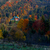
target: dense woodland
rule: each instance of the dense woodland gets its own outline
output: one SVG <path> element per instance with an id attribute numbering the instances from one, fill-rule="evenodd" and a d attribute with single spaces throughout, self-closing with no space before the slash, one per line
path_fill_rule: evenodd
<path id="1" fill-rule="evenodd" d="M 49 15 L 50 11 L 50 5 L 48 4 L 50 4 L 49 0 L 42 1 L 44 0 L 35 1 L 37 0 L 17 0 L 9 2 L 8 0 L 5 0 L 5 2 L 0 2 L 1 3 L 0 8 L 1 12 L 0 10 L 0 39 L 8 39 L 8 41 L 16 41 L 30 43 L 39 43 L 37 42 L 42 43 L 40 42 L 44 43 L 48 43 L 46 42 L 50 43 L 50 13 Z M 12 23 L 10 19 L 11 19 L 15 16 L 21 17 L 20 18 L 20 19 L 17 23 L 13 22 Z M 46 1 L 47 1 L 48 2 L 44 2 Z"/>

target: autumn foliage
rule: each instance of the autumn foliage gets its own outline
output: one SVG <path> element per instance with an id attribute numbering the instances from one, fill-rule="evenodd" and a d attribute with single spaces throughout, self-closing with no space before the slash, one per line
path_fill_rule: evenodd
<path id="1" fill-rule="evenodd" d="M 32 26 L 38 33 L 39 28 L 42 32 L 42 30 L 45 31 L 45 25 L 43 21 L 42 20 L 38 20 L 34 22 Z"/>
<path id="2" fill-rule="evenodd" d="M 13 6 L 10 4 L 9 4 L 8 3 L 9 7 Z"/>
<path id="3" fill-rule="evenodd" d="M 32 15 L 29 15 L 30 18 L 32 18 Z"/>
<path id="4" fill-rule="evenodd" d="M 47 31 L 46 35 L 50 35 L 50 31 Z"/>
<path id="5" fill-rule="evenodd" d="M 35 20 L 37 20 L 37 15 L 35 15 Z"/>
<path id="6" fill-rule="evenodd" d="M 15 2 L 18 3 L 18 1 Z"/>
<path id="7" fill-rule="evenodd" d="M 3 33 L 1 29 L 0 32 L 0 38 L 3 38 Z"/>
<path id="8" fill-rule="evenodd" d="M 28 19 L 24 19 L 22 30 L 25 32 L 29 31 L 28 30 L 28 26 L 29 20 Z"/>
<path id="9" fill-rule="evenodd" d="M 17 27 L 21 29 L 22 29 L 23 26 L 21 25 L 23 25 L 23 21 L 25 20 L 21 19 L 20 20 L 18 23 Z"/>
<path id="10" fill-rule="evenodd" d="M 38 8 L 38 5 L 36 5 L 35 8 Z"/>

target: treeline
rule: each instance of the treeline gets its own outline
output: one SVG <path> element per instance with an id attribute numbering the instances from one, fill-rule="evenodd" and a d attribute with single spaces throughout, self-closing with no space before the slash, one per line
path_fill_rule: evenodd
<path id="1" fill-rule="evenodd" d="M 21 42 L 22 41 L 22 42 L 27 42 L 27 43 L 36 43 L 39 42 L 40 43 L 40 42 L 44 42 L 45 43 L 45 42 L 50 42 L 50 28 L 49 27 L 50 27 L 50 22 L 49 22 L 50 21 L 50 14 L 49 15 L 50 11 L 49 10 L 50 10 L 50 7 L 48 6 L 47 7 L 39 7 L 39 5 L 36 2 L 33 3 L 31 0 L 28 0 L 28 1 L 26 0 L 26 1 L 24 0 L 24 1 L 18 2 L 17 0 L 16 2 L 12 2 L 12 3 L 6 2 L 6 4 L 4 4 L 3 6 L 2 5 L 0 9 L 2 10 L 0 11 L 0 23 L 3 23 L 0 25 L 0 39 L 8 39 L 8 41 L 11 41 L 12 40 L 12 41 L 20 41 Z M 10 19 L 12 19 L 14 16 L 17 16 L 20 17 L 20 20 L 16 26 L 16 27 L 13 27 L 11 26 L 11 28 L 8 28 L 8 26 L 7 26 L 8 23 L 10 25 L 9 22 L 11 22 Z M 16 24 L 14 23 L 14 24 Z M 15 25 L 14 26 L 15 26 Z"/>
<path id="2" fill-rule="evenodd" d="M 50 34 L 49 25 L 49 21 L 50 19 L 46 20 L 45 20 L 44 16 L 43 16 L 37 20 L 34 20 L 34 16 L 32 14 L 32 18 L 26 19 L 20 19 L 20 20 L 17 25 L 16 27 L 12 27 L 9 31 L 7 31 L 7 27 L 3 24 L 1 25 L 0 32 L 0 37 L 1 39 L 5 38 L 3 39 L 8 39 L 8 41 L 17 41 L 21 42 L 34 43 L 39 43 L 37 42 L 41 43 L 39 42 L 47 43 L 48 42 L 49 44 L 50 40 Z"/>

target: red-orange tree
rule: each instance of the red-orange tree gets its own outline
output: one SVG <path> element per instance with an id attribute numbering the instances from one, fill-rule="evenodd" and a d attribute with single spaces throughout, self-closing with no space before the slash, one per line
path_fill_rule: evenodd
<path id="1" fill-rule="evenodd" d="M 24 19 L 23 24 L 22 30 L 25 32 L 29 31 L 28 30 L 28 26 L 29 20 L 28 19 Z"/>

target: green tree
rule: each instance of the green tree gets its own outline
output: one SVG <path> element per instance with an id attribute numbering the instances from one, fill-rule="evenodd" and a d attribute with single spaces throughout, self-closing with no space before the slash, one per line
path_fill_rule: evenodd
<path id="1" fill-rule="evenodd" d="M 35 17 L 33 13 L 32 16 L 31 21 L 35 22 L 33 21 L 35 21 Z"/>
<path id="2" fill-rule="evenodd" d="M 45 18 L 43 14 L 41 19 L 44 23 L 45 19 Z"/>
<path id="3" fill-rule="evenodd" d="M 3 32 L 3 36 L 5 39 L 8 35 L 8 31 L 4 30 Z"/>
<path id="4" fill-rule="evenodd" d="M 38 34 L 42 36 L 43 35 L 45 35 L 45 32 L 44 31 L 39 29 Z"/>
<path id="5" fill-rule="evenodd" d="M 45 23 L 45 31 L 47 32 L 49 29 L 49 20 L 46 20 Z"/>

